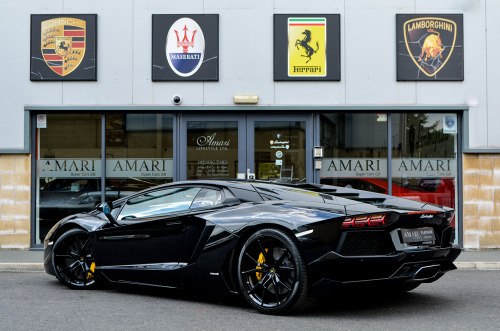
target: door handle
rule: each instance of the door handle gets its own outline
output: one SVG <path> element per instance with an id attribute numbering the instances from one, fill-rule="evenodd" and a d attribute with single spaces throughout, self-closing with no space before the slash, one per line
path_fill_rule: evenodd
<path id="1" fill-rule="evenodd" d="M 149 239 L 150 237 L 150 235 L 146 234 L 138 234 L 134 235 L 129 235 L 111 236 L 103 236 L 98 239 L 102 240 L 106 240 L 108 241 L 117 240 L 138 239 Z"/>
<path id="2" fill-rule="evenodd" d="M 180 221 L 175 221 L 169 222 L 171 221 L 165 221 L 165 225 L 168 226 L 175 226 L 182 225 L 182 222 Z"/>

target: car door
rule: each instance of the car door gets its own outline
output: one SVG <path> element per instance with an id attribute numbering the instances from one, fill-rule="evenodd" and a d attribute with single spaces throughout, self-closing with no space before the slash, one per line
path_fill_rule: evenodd
<path id="1" fill-rule="evenodd" d="M 183 246 L 180 258 L 180 261 L 189 263 L 194 261 L 204 247 L 215 226 L 214 224 L 205 220 L 203 216 L 208 213 L 213 212 L 222 207 L 223 195 L 221 189 L 213 187 L 203 187 L 200 191 L 191 205 L 189 214 L 185 222 L 185 226 L 186 226 Z"/>
<path id="2" fill-rule="evenodd" d="M 165 273 L 182 267 L 180 259 L 186 227 L 186 220 L 191 203 L 201 189 L 200 187 L 173 187 L 150 191 L 140 195 L 132 197 L 126 201 L 117 216 L 118 226 L 101 230 L 96 232 L 96 245 L 98 269 L 111 280 L 158 284 L 164 285 L 169 284 L 168 277 Z"/>

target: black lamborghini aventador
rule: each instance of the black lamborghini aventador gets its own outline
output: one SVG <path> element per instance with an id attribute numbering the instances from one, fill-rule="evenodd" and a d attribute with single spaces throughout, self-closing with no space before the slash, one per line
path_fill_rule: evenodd
<path id="1" fill-rule="evenodd" d="M 102 203 L 92 212 L 65 217 L 52 228 L 45 238 L 44 264 L 46 272 L 56 276 L 62 284 L 74 289 L 86 289 L 105 282 L 135 284 L 239 294 L 254 308 L 263 313 L 285 313 L 310 307 L 318 295 L 329 295 L 339 286 L 354 284 L 381 284 L 393 291 L 409 291 L 424 283 L 433 282 L 455 267 L 453 263 L 461 251 L 451 244 L 452 229 L 449 224 L 454 214 L 453 209 L 375 193 L 319 184 L 276 184 L 254 181 L 225 181 L 205 180 L 179 182 L 155 187 L 109 203 Z"/>

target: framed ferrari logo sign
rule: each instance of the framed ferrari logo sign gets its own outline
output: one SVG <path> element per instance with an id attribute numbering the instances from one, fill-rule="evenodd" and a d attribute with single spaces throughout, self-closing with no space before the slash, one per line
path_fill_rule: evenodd
<path id="1" fill-rule="evenodd" d="M 31 15 L 31 68 L 30 80 L 37 81 L 92 80 L 96 80 L 97 53 L 96 46 L 96 14 L 84 15 L 73 15 L 62 14 L 58 15 Z"/>
<path id="2" fill-rule="evenodd" d="M 340 15 L 336 14 L 294 14 L 288 15 L 276 14 L 274 18 L 274 80 L 324 80 L 329 81 L 340 80 Z"/>
<path id="3" fill-rule="evenodd" d="M 396 18 L 397 38 L 397 70 L 398 80 L 427 80 L 462 81 L 464 77 L 463 23 L 463 14 L 447 14 L 443 15 L 431 14 L 397 14 Z"/>
<path id="4" fill-rule="evenodd" d="M 326 47 L 327 43 L 326 32 L 326 18 L 322 17 L 310 18 L 289 17 L 288 22 L 288 77 L 325 77 L 327 73 L 326 60 Z"/>

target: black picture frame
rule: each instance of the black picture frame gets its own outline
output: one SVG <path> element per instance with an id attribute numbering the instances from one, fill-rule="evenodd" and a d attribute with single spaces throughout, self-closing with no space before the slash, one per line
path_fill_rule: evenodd
<path id="1" fill-rule="evenodd" d="M 30 81 L 97 81 L 97 14 L 31 14 L 30 52 Z"/>
<path id="2" fill-rule="evenodd" d="M 274 14 L 274 81 L 341 81 L 341 63 L 340 24 L 340 14 Z M 289 25 L 289 18 L 325 18 L 326 22 L 326 48 L 325 46 L 326 75 L 314 77 L 312 76 L 289 76 Z M 301 40 L 296 38 L 296 47 L 304 49 L 303 56 L 307 62 L 307 52 L 304 48 L 312 45 L 310 41 L 305 47 L 300 45 Z M 306 62 L 303 66 L 297 66 L 299 69 L 308 70 Z M 314 40 L 312 47 L 321 48 L 320 44 L 314 45 Z"/>
<path id="3" fill-rule="evenodd" d="M 397 64 L 397 81 L 464 81 L 464 48 L 463 25 L 463 14 L 396 14 Z"/>
<path id="4" fill-rule="evenodd" d="M 219 81 L 219 14 L 153 14 L 152 19 L 152 81 Z M 167 40 L 168 34 L 171 29 L 175 30 L 173 26 L 177 21 L 184 18 L 196 21 L 203 34 L 205 46 L 200 66 L 187 76 L 182 76 L 174 71 L 175 67 L 167 58 Z M 177 30 L 178 36 L 182 39 L 183 32 Z"/>

